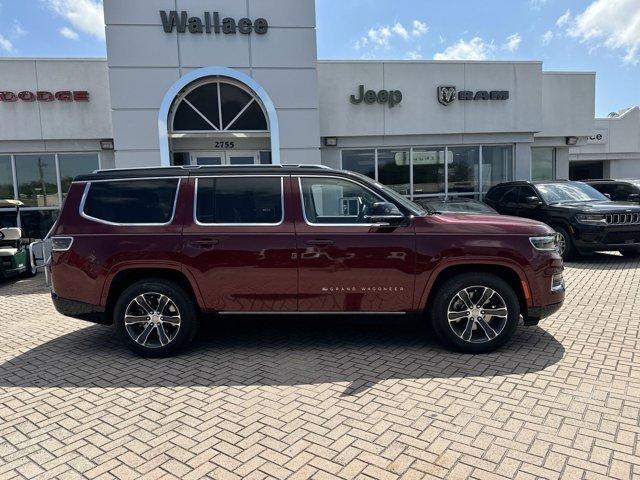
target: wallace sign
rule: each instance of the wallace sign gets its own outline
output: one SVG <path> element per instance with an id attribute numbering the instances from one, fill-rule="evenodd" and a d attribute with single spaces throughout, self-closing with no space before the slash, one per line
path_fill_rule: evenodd
<path id="1" fill-rule="evenodd" d="M 204 33 L 211 34 L 235 34 L 237 33 L 249 35 L 253 32 L 260 35 L 268 33 L 268 23 L 266 19 L 262 18 L 257 18 L 254 22 L 248 18 L 242 18 L 237 21 L 235 19 L 228 17 L 221 18 L 219 12 L 204 12 L 204 17 L 191 16 L 185 11 L 178 12 L 174 10 L 168 12 L 161 9 L 160 15 L 164 31 L 171 34 L 175 28 L 179 34 L 187 32 L 195 34 L 200 34 Z"/>

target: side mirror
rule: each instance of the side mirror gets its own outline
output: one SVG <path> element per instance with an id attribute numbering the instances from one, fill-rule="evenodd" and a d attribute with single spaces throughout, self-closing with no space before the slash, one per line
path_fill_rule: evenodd
<path id="1" fill-rule="evenodd" d="M 610 201 L 611 199 L 611 194 L 607 193 L 603 193 L 603 195 L 609 199 Z"/>
<path id="2" fill-rule="evenodd" d="M 542 204 L 542 203 L 538 197 L 536 196 L 526 196 L 524 200 L 526 205 L 533 206 L 538 206 Z"/>
<path id="3" fill-rule="evenodd" d="M 377 222 L 392 224 L 397 224 L 403 221 L 405 217 L 395 204 L 388 202 L 378 202 L 364 207 L 363 216 L 364 219 L 373 223 L 379 223 Z"/>

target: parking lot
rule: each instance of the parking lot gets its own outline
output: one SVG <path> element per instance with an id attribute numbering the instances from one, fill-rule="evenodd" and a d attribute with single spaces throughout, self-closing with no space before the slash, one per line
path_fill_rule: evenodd
<path id="1" fill-rule="evenodd" d="M 391 319 L 235 319 L 203 328 L 199 340 L 187 353 L 172 359 L 148 360 L 135 357 L 121 345 L 112 329 L 62 317 L 53 310 L 43 277 L 0 284 L 0 478 L 72 477 L 103 478 L 333 478 L 481 478 L 624 478 L 640 477 L 640 262 L 605 254 L 567 264 L 568 298 L 562 310 L 536 327 L 520 328 L 513 342 L 496 353 L 474 357 L 442 350 L 418 321 Z"/>

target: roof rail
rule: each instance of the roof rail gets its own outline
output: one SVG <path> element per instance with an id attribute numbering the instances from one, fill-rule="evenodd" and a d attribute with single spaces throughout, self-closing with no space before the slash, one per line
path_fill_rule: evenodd
<path id="1" fill-rule="evenodd" d="M 162 169 L 179 168 L 187 170 L 205 168 L 252 168 L 271 168 L 275 167 L 286 168 L 312 168 L 334 170 L 330 167 L 325 165 L 315 164 L 245 164 L 241 165 L 184 165 L 180 166 L 176 165 L 172 166 L 156 166 L 134 167 L 99 169 L 93 171 L 93 173 L 111 172 L 121 170 L 152 170 Z"/>

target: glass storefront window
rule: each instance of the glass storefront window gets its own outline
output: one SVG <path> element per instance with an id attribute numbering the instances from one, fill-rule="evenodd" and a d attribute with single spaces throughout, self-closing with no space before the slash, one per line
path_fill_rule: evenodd
<path id="1" fill-rule="evenodd" d="M 61 190 L 63 194 L 63 198 L 65 198 L 73 180 L 76 176 L 93 172 L 95 170 L 99 169 L 99 163 L 98 154 L 60 154 L 58 157 L 60 177 L 60 182 Z"/>
<path id="2" fill-rule="evenodd" d="M 487 192 L 493 186 L 503 182 L 510 181 L 513 177 L 513 147 L 509 145 L 503 146 L 482 146 L 482 193 Z"/>
<path id="3" fill-rule="evenodd" d="M 18 199 L 22 201 L 26 207 L 44 207 L 59 206 L 58 189 L 55 161 L 55 155 L 15 155 L 15 164 L 18 188 Z"/>
<path id="4" fill-rule="evenodd" d="M 13 177 L 12 173 L 11 158 L 10 156 L 0 156 L 0 199 L 14 199 Z"/>
<path id="5" fill-rule="evenodd" d="M 445 153 L 445 147 L 436 147 L 432 148 L 413 148 L 413 168 L 414 196 L 445 193 L 445 169 L 444 165 Z"/>
<path id="6" fill-rule="evenodd" d="M 362 174 L 375 180 L 375 150 L 371 149 L 372 150 L 342 150 L 342 169 L 351 171 Z"/>
<path id="7" fill-rule="evenodd" d="M 469 193 L 478 191 L 479 169 L 479 146 L 465 146 L 463 147 L 452 147 L 448 149 L 447 167 L 448 169 L 448 193 Z"/>
<path id="8" fill-rule="evenodd" d="M 58 210 L 32 210 L 26 211 L 22 210 L 20 213 L 22 230 L 27 238 L 36 239 L 44 238 L 53 225 L 58 215 Z"/>
<path id="9" fill-rule="evenodd" d="M 533 181 L 546 180 L 553 180 L 555 177 L 555 148 L 551 147 L 537 147 L 535 148 L 531 148 L 531 177 Z"/>
<path id="10" fill-rule="evenodd" d="M 387 186 L 406 196 L 411 195 L 410 171 L 410 149 L 378 149 L 378 181 Z"/>

